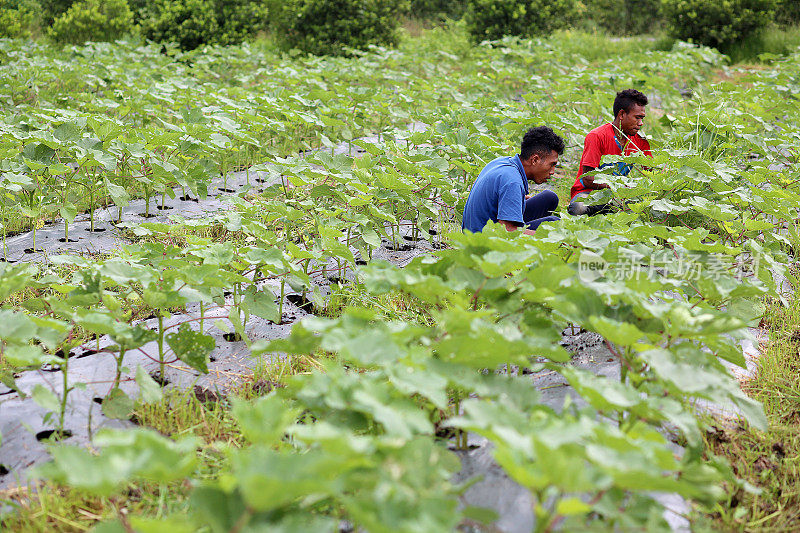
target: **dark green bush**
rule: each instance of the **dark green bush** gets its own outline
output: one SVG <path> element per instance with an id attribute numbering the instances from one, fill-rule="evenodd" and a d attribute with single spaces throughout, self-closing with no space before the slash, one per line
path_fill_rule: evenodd
<path id="1" fill-rule="evenodd" d="M 445 17 L 453 19 L 459 19 L 464 15 L 466 7 L 464 1 L 446 0 L 409 0 L 405 5 L 406 15 L 414 18 L 432 20 L 441 19 Z"/>
<path id="2" fill-rule="evenodd" d="M 347 53 L 347 48 L 363 49 L 371 44 L 384 45 L 396 44 L 397 40 L 396 30 L 399 22 L 398 16 L 401 10 L 400 2 L 393 0 L 287 0 L 282 5 L 274 20 L 273 29 L 279 44 L 285 49 L 296 49 L 318 55 L 339 55 Z"/>
<path id="3" fill-rule="evenodd" d="M 778 0 L 777 3 L 775 17 L 777 23 L 786 26 L 800 24 L 800 1 L 796 0 Z"/>
<path id="4" fill-rule="evenodd" d="M 572 0 L 468 0 L 465 17 L 469 33 L 475 42 L 500 39 L 506 35 L 528 37 L 543 35 L 550 31 L 569 26 L 580 14 L 578 1 Z"/>
<path id="5" fill-rule="evenodd" d="M 0 0 L 0 37 L 21 38 L 28 38 L 34 36 L 39 32 L 41 21 L 41 5 L 35 0 Z"/>
<path id="6" fill-rule="evenodd" d="M 585 0 L 586 10 L 586 20 L 591 24 L 608 31 L 611 35 L 634 35 L 651 32 L 661 23 L 658 14 L 661 0 Z"/>
<path id="7" fill-rule="evenodd" d="M 83 0 L 73 4 L 66 12 L 57 18 L 47 32 L 48 36 L 58 43 L 82 44 L 87 41 L 111 41 L 122 37 L 133 29 L 133 16 L 126 0 Z"/>
<path id="8" fill-rule="evenodd" d="M 777 0 L 662 0 L 661 8 L 669 34 L 676 38 L 723 49 L 756 33 L 772 21 Z"/>
<path id="9" fill-rule="evenodd" d="M 206 44 L 238 44 L 266 26 L 266 8 L 264 3 L 250 0 L 158 0 L 145 2 L 136 0 L 137 17 L 142 33 L 146 38 L 160 42 L 176 42 L 183 50 L 190 50 Z"/>
<path id="10" fill-rule="evenodd" d="M 65 13 L 71 6 L 74 3 L 73 0 L 38 0 L 41 7 L 41 14 L 43 26 L 47 27 L 53 24 L 54 20 Z"/>

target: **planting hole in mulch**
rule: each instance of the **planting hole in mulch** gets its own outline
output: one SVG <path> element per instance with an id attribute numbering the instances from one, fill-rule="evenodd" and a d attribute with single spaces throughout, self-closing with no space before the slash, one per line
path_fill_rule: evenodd
<path id="1" fill-rule="evenodd" d="M 415 237 L 411 235 L 406 235 L 402 237 L 404 238 L 403 239 L 410 242 L 416 242 L 422 239 L 419 237 Z"/>
<path id="2" fill-rule="evenodd" d="M 43 249 L 27 248 L 26 248 L 22 251 L 26 254 L 40 253 L 44 251 Z"/>
<path id="3" fill-rule="evenodd" d="M 67 429 L 61 430 L 51 429 L 49 430 L 45 430 L 38 432 L 35 436 L 38 441 L 45 441 L 47 440 L 55 442 L 67 439 L 73 436 L 73 432 Z"/>
<path id="4" fill-rule="evenodd" d="M 392 251 L 408 251 L 413 250 L 414 246 L 410 244 L 404 244 L 389 242 L 385 242 L 383 246 L 386 249 Z"/>
<path id="5" fill-rule="evenodd" d="M 10 471 L 5 465 L 1 464 L 0 465 L 0 476 L 4 476 L 10 473 Z"/>
<path id="6" fill-rule="evenodd" d="M 184 201 L 190 201 L 195 203 L 199 203 L 199 199 L 198 198 L 194 198 L 187 195 L 183 196 L 178 197 L 179 200 Z"/>
<path id="7" fill-rule="evenodd" d="M 223 339 L 229 342 L 237 342 L 242 340 L 242 338 L 240 334 L 236 332 L 229 332 L 231 333 L 227 333 L 223 334 Z"/>
<path id="8" fill-rule="evenodd" d="M 299 294 L 291 294 L 286 296 L 286 300 L 292 304 L 309 313 L 313 313 L 314 307 L 313 302 L 307 298 Z"/>
<path id="9" fill-rule="evenodd" d="M 106 228 L 98 228 L 100 227 L 92 229 L 90 228 L 85 228 L 85 231 L 92 233 L 98 233 L 105 232 L 106 230 Z"/>
<path id="10" fill-rule="evenodd" d="M 470 451 L 481 448 L 481 446 L 476 444 L 469 444 L 466 448 L 462 448 L 458 447 L 453 444 L 449 444 L 447 448 L 451 451 L 458 452 L 465 452 Z"/>
<path id="11" fill-rule="evenodd" d="M 146 214 L 142 213 L 144 214 L 139 215 L 146 219 L 148 219 L 156 217 L 157 215 L 150 213 L 151 214 Z"/>
<path id="12" fill-rule="evenodd" d="M 162 377 L 158 371 L 156 370 L 149 373 L 150 377 L 158 384 L 162 387 L 164 387 L 170 383 L 170 380 L 165 376 Z"/>
<path id="13" fill-rule="evenodd" d="M 77 355 L 78 359 L 90 356 L 95 354 L 99 352 L 98 351 L 93 349 L 89 349 Z M 70 357 L 74 356 L 74 353 L 70 352 Z"/>
<path id="14" fill-rule="evenodd" d="M 92 401 L 97 404 L 100 405 L 102 405 L 104 398 L 100 397 L 94 397 Z"/>
<path id="15" fill-rule="evenodd" d="M 170 210 L 174 209 L 174 207 L 165 205 L 166 206 L 164 206 L 159 205 L 155 207 L 159 210 Z"/>
<path id="16" fill-rule="evenodd" d="M 218 190 L 221 192 L 229 193 L 233 193 L 237 191 L 235 189 L 219 187 Z"/>
<path id="17" fill-rule="evenodd" d="M 58 239 L 58 242 L 65 243 L 69 242 L 70 243 L 78 242 L 78 239 L 68 239 L 64 237 Z"/>
<path id="18" fill-rule="evenodd" d="M 0 263 L 5 263 L 12 264 L 17 262 L 18 261 L 9 259 L 5 258 L 2 258 L 4 259 L 0 259 Z"/>
<path id="19" fill-rule="evenodd" d="M 361 266 L 367 265 L 367 261 L 360 259 L 358 260 L 356 260 L 356 265 Z"/>

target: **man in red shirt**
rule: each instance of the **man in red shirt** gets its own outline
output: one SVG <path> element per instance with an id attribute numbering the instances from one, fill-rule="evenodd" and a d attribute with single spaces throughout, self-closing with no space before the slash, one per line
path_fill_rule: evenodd
<path id="1" fill-rule="evenodd" d="M 592 191 L 610 187 L 609 184 L 594 183 L 594 175 L 586 175 L 592 171 L 612 167 L 614 174 L 625 176 L 630 172 L 632 165 L 623 162 L 601 163 L 602 157 L 606 155 L 627 155 L 639 153 L 652 157 L 649 142 L 638 133 L 642 127 L 646 113 L 645 107 L 648 103 L 647 97 L 642 93 L 634 89 L 627 89 L 617 93 L 613 105 L 614 121 L 603 125 L 591 131 L 586 137 L 576 180 L 571 189 L 571 201 L 567 210 L 570 215 L 592 215 L 610 212 L 609 205 L 585 205 L 581 200 L 589 196 Z"/>

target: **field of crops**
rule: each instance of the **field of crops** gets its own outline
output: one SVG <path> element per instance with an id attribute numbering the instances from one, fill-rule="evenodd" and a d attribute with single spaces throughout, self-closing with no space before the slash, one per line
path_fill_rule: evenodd
<path id="1" fill-rule="evenodd" d="M 466 457 L 481 447 L 515 484 L 527 491 L 536 530 L 669 530 L 658 494 L 679 495 L 688 518 L 711 509 L 729 487 L 743 486 L 727 463 L 704 448 L 710 411 L 766 428 L 762 407 L 743 393 L 729 366 L 746 366 L 741 344 L 763 313 L 765 298 L 783 300 L 783 280 L 793 281 L 800 187 L 795 171 L 800 135 L 800 54 L 754 68 L 730 67 L 716 51 L 679 43 L 670 51 L 655 51 L 648 43 L 565 33 L 540 41 L 508 40 L 475 48 L 448 33 L 435 31 L 392 50 L 377 48 L 354 59 L 277 56 L 253 44 L 183 53 L 166 47 L 104 43 L 58 50 L 45 45 L 0 39 L 0 213 L 5 261 L 0 263 L 0 479 L 6 488 L 40 476 L 69 494 L 76 506 L 30 514 L 18 493 L 0 509 L 0 522 L 11 530 L 80 531 L 108 519 L 107 531 L 290 531 L 449 531 L 459 526 L 479 530 L 502 517 L 463 498 L 473 481 L 459 475 Z M 471 184 L 483 166 L 497 156 L 515 154 L 523 131 L 544 123 L 569 141 L 553 186 L 562 198 L 562 221 L 541 226 L 534 238 L 496 227 L 474 235 L 460 233 L 460 215 Z M 564 206 L 586 133 L 609 119 L 615 91 L 634 86 L 651 97 L 645 129 L 655 157 L 624 178 L 607 176 L 619 212 L 590 218 L 566 216 Z M 568 339 L 596 337 L 603 360 L 577 364 Z M 164 421 L 188 403 L 197 408 L 178 429 Z M 203 382 L 206 399 L 189 401 L 178 390 Z M 224 374 L 239 357 L 233 379 L 208 381 L 209 368 Z M 104 379 L 85 379 L 87 369 L 110 368 Z M 588 263 L 604 265 L 601 274 L 586 274 Z"/>

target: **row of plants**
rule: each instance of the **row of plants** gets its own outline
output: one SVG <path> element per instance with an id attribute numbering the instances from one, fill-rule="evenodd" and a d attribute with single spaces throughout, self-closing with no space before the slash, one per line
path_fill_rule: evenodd
<path id="1" fill-rule="evenodd" d="M 447 249 L 420 257 L 402 269 L 374 261 L 359 270 L 356 290 L 372 296 L 400 292 L 419 303 L 427 320 L 379 320 L 374 309 L 353 306 L 332 319 L 311 318 L 294 326 L 288 339 L 268 342 L 246 336 L 251 315 L 280 322 L 286 287 L 312 293 L 315 274 L 345 278 L 380 245 L 397 246 L 406 227 L 419 236 L 440 235 L 456 224 L 470 184 L 487 160 L 511 151 L 532 115 L 575 139 L 606 115 L 608 85 L 635 83 L 622 60 L 592 65 L 578 56 L 568 67 L 569 46 L 509 40 L 484 50 L 452 106 L 431 106 L 428 128 L 403 140 L 355 141 L 363 156 L 330 155 L 327 151 L 265 162 L 260 168 L 279 179 L 236 200 L 236 211 L 211 222 L 238 236 L 237 244 L 191 237 L 178 246 L 164 243 L 178 227 L 144 224 L 131 230 L 148 239 L 108 259 L 58 258 L 74 270 L 67 276 L 19 265 L 3 265 L 3 301 L 30 287 L 41 292 L 3 311 L 2 359 L 17 371 L 47 363 L 65 376 L 61 389 L 33 391 L 32 397 L 59 421 L 75 383 L 68 382 L 70 349 L 94 336 L 109 335 L 115 344 L 101 350 L 124 366 L 124 353 L 146 342 L 157 342 L 160 364 L 177 358 L 201 371 L 215 346 L 203 314 L 215 305 L 225 308 L 228 322 L 212 325 L 241 335 L 254 355 L 280 353 L 290 358 L 331 354 L 325 369 L 297 377 L 259 401 L 235 403 L 232 412 L 248 444 L 223 449 L 222 473 L 194 488 L 187 508 L 169 518 L 176 528 L 206 524 L 215 531 L 264 526 L 289 530 L 332 529 L 343 519 L 369 530 L 447 530 L 467 520 L 492 521 L 491 513 L 457 506 L 457 457 L 441 439 L 443 428 L 451 428 L 450 446 L 463 449 L 469 432 L 487 437 L 504 472 L 534 494 L 538 529 L 601 527 L 666 528 L 651 491 L 675 492 L 709 509 L 722 496 L 721 483 L 738 484 L 728 465 L 705 450 L 695 406 L 698 399 L 733 406 L 756 427 L 765 427 L 760 406 L 745 396 L 719 359 L 744 364 L 737 342 L 760 313 L 758 299 L 777 290 L 772 272 L 782 273 L 797 242 L 797 187 L 792 174 L 798 114 L 796 99 L 800 63 L 795 56 L 755 75 L 737 71 L 738 80 L 709 87 L 690 77 L 696 95 L 687 102 L 669 77 L 697 75 L 697 63 L 713 66 L 720 56 L 706 50 L 683 46 L 668 54 L 643 52 L 628 59 L 652 93 L 663 98 L 656 158 L 625 180 L 607 176 L 622 213 L 591 219 L 568 219 L 541 228 L 534 240 L 491 227 L 481 235 L 450 234 Z M 40 473 L 81 490 L 116 494 L 137 477 L 163 484 L 192 477 L 200 466 L 196 438 L 171 440 L 144 429 L 96 436 L 97 454 L 69 446 L 52 448 L 55 462 Z M 619 383 L 578 369 L 557 342 L 569 324 L 600 334 L 622 369 Z M 528 377 L 495 371 L 516 366 L 559 373 L 581 397 L 558 412 L 544 405 Z M 155 532 L 161 517 L 123 517 L 116 527 Z M 548 53 L 560 70 L 531 79 L 520 77 Z M 103 404 L 108 412 L 129 413 L 132 400 L 115 391 Z M 580 269 L 589 260 L 610 265 L 605 276 L 587 280 Z M 146 328 L 128 314 L 132 305 L 151 311 L 158 326 Z M 137 378 L 141 391 L 156 391 L 148 376 L 122 371 L 119 379 Z M 574 103 L 576 79 L 597 91 Z M 396 52 L 379 51 L 373 64 L 399 61 Z M 162 324 L 170 313 L 184 317 L 169 329 Z M 168 150 L 180 155 L 186 145 L 173 140 Z M 189 303 L 200 306 L 197 314 L 183 314 Z M 676 458 L 670 439 L 686 449 Z M 499 89 L 483 89 L 487 76 Z"/>
<path id="2" fill-rule="evenodd" d="M 699 59 L 705 73 L 722 58 L 705 49 L 683 47 L 669 53 L 641 51 L 624 63 L 607 59 L 595 66 L 546 40 L 532 43 L 509 40 L 500 46 L 480 48 L 464 58 L 443 55 L 439 49 L 377 50 L 369 61 L 280 59 L 244 46 L 201 56 L 177 53 L 173 59 L 158 55 L 153 46 L 95 44 L 66 54 L 43 45 L 19 46 L 7 41 L 1 51 L 6 61 L 0 68 L 9 95 L 5 110 L 0 109 L 0 175 L 5 193 L 0 199 L 0 220 L 5 232 L 34 227 L 55 215 L 66 220 L 64 239 L 70 239 L 69 225 L 79 213 L 112 203 L 118 207 L 117 222 L 132 196 L 146 197 L 145 217 L 151 214 L 150 198 L 157 194 L 173 196 L 178 186 L 182 197 L 206 197 L 212 179 L 238 169 L 250 170 L 268 168 L 295 151 L 347 142 L 351 153 L 359 148 L 353 141 L 369 131 L 383 132 L 414 120 L 432 124 L 442 115 L 464 123 L 457 115 L 491 97 L 503 102 L 504 116 L 517 118 L 554 101 L 571 100 L 573 84 L 613 86 L 630 77 L 626 70 L 637 64 L 648 73 L 653 92 L 675 94 L 674 81 L 691 75 L 690 86 L 702 79 L 694 68 Z M 598 104 L 607 97 L 599 94 L 597 100 L 578 104 L 569 117 L 542 116 L 564 131 L 577 134 L 601 119 Z M 570 82 L 552 68 L 565 61 L 576 62 Z M 431 133 L 416 133 L 407 141 L 416 145 L 440 141 Z M 405 79 L 413 72 L 413 81 L 401 91 L 382 79 Z M 489 88 L 480 79 L 486 74 L 495 81 Z M 539 74 L 529 83 L 522 82 L 533 70 Z M 454 72 L 460 72 L 459 83 L 450 83 Z M 524 92 L 522 100 L 508 98 Z M 226 78 L 235 72 L 235 81 Z"/>

